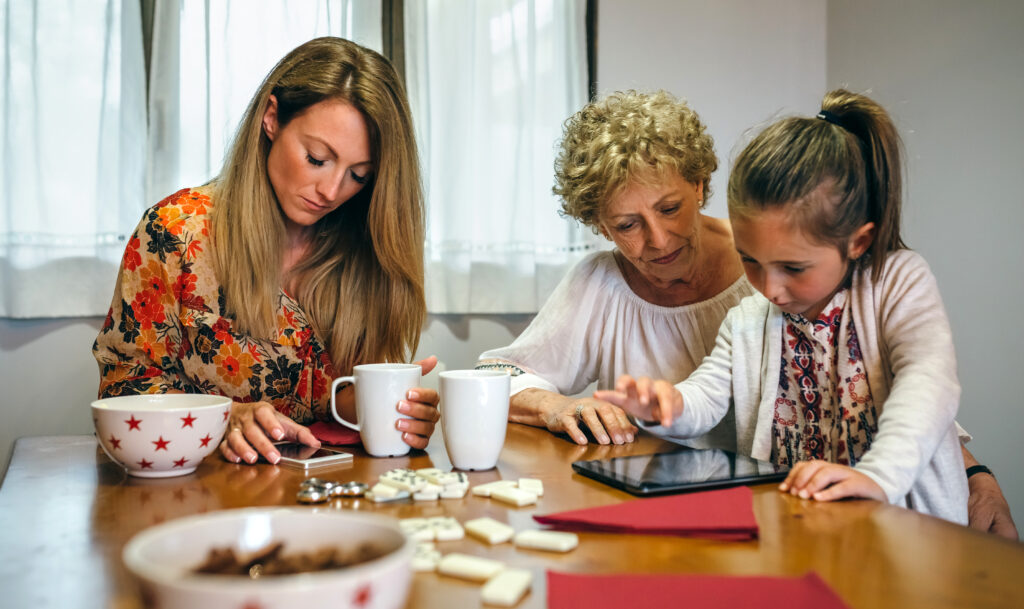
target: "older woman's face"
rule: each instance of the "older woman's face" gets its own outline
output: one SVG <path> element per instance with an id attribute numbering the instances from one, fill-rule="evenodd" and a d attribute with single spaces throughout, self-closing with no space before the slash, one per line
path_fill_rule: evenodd
<path id="1" fill-rule="evenodd" d="M 334 210 L 361 190 L 369 179 L 372 170 L 369 134 L 363 114 L 350 104 L 337 100 L 326 100 L 313 105 L 293 118 L 282 127 L 277 119 L 277 100 L 273 96 L 263 119 L 264 130 L 272 143 L 267 162 L 267 171 L 289 230 L 311 226 L 324 216 Z"/>
<path id="2" fill-rule="evenodd" d="M 613 241 L 624 257 L 655 287 L 666 288 L 690 276 L 699 245 L 699 211 L 703 196 L 703 184 L 694 184 L 672 172 L 651 185 L 640 182 L 631 183 L 607 201 L 601 213 L 600 224 L 601 233 Z"/>

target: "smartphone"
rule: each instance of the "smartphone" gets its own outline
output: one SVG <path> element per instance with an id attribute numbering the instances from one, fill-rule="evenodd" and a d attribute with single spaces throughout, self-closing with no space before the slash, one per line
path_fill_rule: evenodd
<path id="1" fill-rule="evenodd" d="M 274 444 L 281 456 L 278 465 L 297 468 L 307 471 L 352 464 L 353 454 L 336 449 L 327 447 L 314 448 L 300 443 L 290 442 L 280 442 Z"/>

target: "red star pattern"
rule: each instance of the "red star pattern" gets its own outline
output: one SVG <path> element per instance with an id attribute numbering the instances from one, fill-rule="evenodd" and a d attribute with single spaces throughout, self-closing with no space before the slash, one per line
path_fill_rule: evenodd
<path id="1" fill-rule="evenodd" d="M 133 430 L 137 430 L 141 431 L 140 424 L 143 420 L 135 419 L 134 414 L 132 414 L 130 419 L 123 421 L 129 425 L 129 431 Z"/>
<path id="2" fill-rule="evenodd" d="M 353 606 L 360 607 L 365 607 L 372 600 L 372 592 L 370 584 L 363 584 L 356 592 L 352 600 Z"/>
<path id="3" fill-rule="evenodd" d="M 188 461 L 186 458 L 182 457 L 181 459 L 173 461 L 174 465 L 174 467 L 184 467 L 186 462 Z"/>
<path id="4" fill-rule="evenodd" d="M 120 449 L 120 446 L 121 440 L 116 438 L 112 433 L 108 441 L 111 445 L 113 449 Z"/>
<path id="5" fill-rule="evenodd" d="M 223 413 L 223 420 L 226 421 L 227 421 L 230 413 L 230 410 L 225 410 Z"/>
<path id="6" fill-rule="evenodd" d="M 212 437 L 208 433 L 205 437 L 200 439 L 200 447 L 207 447 L 210 441 L 212 441 Z"/>
<path id="7" fill-rule="evenodd" d="M 189 411 L 186 417 L 182 417 L 181 419 L 183 422 L 182 428 L 187 427 L 193 427 L 194 429 L 193 423 L 196 419 L 196 417 L 193 417 Z"/>
<path id="8" fill-rule="evenodd" d="M 167 451 L 167 446 L 171 441 L 164 440 L 161 435 L 158 440 L 153 442 L 156 446 L 155 451 L 163 450 Z"/>
<path id="9" fill-rule="evenodd" d="M 136 463 L 143 469 L 148 469 L 152 468 L 153 463 L 148 461 L 143 458 L 143 459 Z"/>

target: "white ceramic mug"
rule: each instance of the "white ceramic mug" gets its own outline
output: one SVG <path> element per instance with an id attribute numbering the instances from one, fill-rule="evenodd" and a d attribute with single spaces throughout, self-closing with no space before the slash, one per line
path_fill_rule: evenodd
<path id="1" fill-rule="evenodd" d="M 408 391 L 420 385 L 422 369 L 419 364 L 396 364 L 385 363 L 356 365 L 351 376 L 339 377 L 333 381 L 331 391 L 331 409 L 334 416 L 341 424 L 360 432 L 364 448 L 371 456 L 380 457 L 405 455 L 411 447 L 402 440 L 402 431 L 397 429 L 396 422 L 401 418 L 411 418 L 396 411 L 398 402 L 405 399 Z M 335 393 L 340 383 L 354 383 L 356 414 L 359 423 L 351 423 L 340 416 L 336 407 Z"/>
<path id="2" fill-rule="evenodd" d="M 486 470 L 496 466 L 505 438 L 509 408 L 510 386 L 510 376 L 508 372 L 491 370 L 454 370 L 440 373 L 439 380 L 441 424 L 446 448 L 453 467 L 465 470 Z"/>

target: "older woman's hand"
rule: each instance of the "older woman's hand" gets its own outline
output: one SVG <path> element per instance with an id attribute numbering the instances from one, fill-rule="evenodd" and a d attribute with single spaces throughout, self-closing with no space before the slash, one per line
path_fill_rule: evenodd
<path id="1" fill-rule="evenodd" d="M 583 430 L 584 426 L 590 430 L 591 434 L 599 444 L 606 445 L 611 443 L 620 444 L 634 441 L 638 429 L 633 425 L 624 411 L 608 402 L 588 397 L 575 399 L 567 398 L 558 405 L 546 411 L 543 415 L 547 428 L 554 433 L 565 433 L 579 445 L 588 445 L 588 439 Z"/>
<path id="2" fill-rule="evenodd" d="M 419 387 L 408 390 L 405 400 L 400 401 L 396 407 L 399 412 L 411 418 L 410 419 L 400 418 L 396 423 L 396 427 L 403 432 L 401 439 L 414 448 L 421 449 L 425 448 L 440 416 L 437 409 L 439 398 L 438 394 L 435 390 Z M 415 363 L 421 366 L 423 375 L 428 374 L 437 364 L 436 356 L 431 356 Z"/>
<path id="3" fill-rule="evenodd" d="M 994 534 L 1013 540 L 1018 540 L 1018 532 L 1010 512 L 1009 506 L 998 484 L 992 474 L 980 473 L 972 476 L 968 479 L 970 491 L 968 505 L 969 527 Z"/>
<path id="4" fill-rule="evenodd" d="M 236 463 L 255 464 L 260 454 L 271 463 L 276 464 L 280 459 L 280 454 L 274 446 L 274 442 L 286 440 L 319 448 L 320 443 L 308 428 L 297 423 L 274 409 L 272 405 L 266 402 L 245 403 L 235 402 L 232 406 L 227 433 L 220 446 L 220 451 L 226 460 Z"/>

